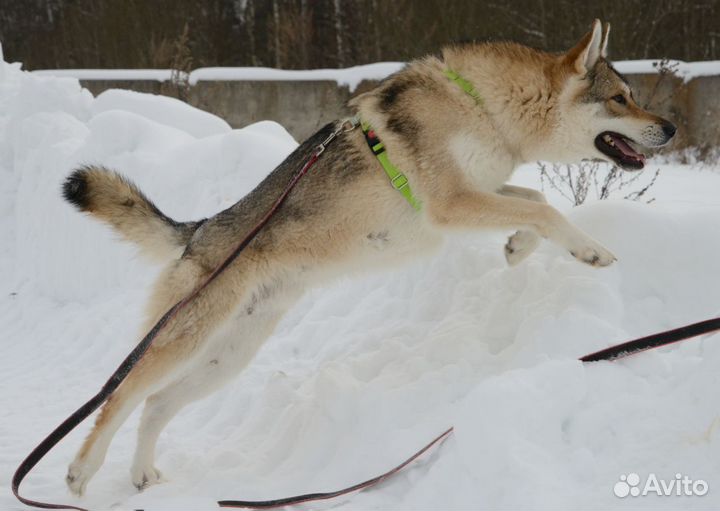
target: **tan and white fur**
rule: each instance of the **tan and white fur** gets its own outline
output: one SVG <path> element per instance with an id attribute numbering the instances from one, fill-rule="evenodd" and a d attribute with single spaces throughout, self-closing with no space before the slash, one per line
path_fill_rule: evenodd
<path id="1" fill-rule="evenodd" d="M 391 185 L 359 129 L 341 135 L 333 142 L 264 229 L 225 272 L 198 296 L 163 332 L 100 411 L 94 427 L 68 469 L 67 484 L 78 495 L 101 466 L 114 433 L 137 406 L 145 401 L 131 473 L 132 483 L 140 489 L 161 480 L 154 463 L 155 444 L 165 425 L 186 405 L 211 393 L 246 367 L 286 311 L 307 289 L 340 275 L 429 252 L 451 230 L 495 229 L 514 232 L 504 249 L 508 262 L 513 265 L 528 257 L 543 239 L 562 247 L 580 261 L 595 266 L 607 266 L 616 259 L 611 252 L 567 220 L 536 191 L 506 184 L 517 165 L 538 160 L 574 162 L 587 158 L 608 158 L 596 145 L 598 136 L 607 130 L 651 147 L 661 145 L 671 138 L 672 124 L 637 107 L 627 84 L 605 59 L 608 31 L 596 20 L 590 32 L 569 52 L 554 55 L 507 42 L 446 47 L 441 56 L 416 60 L 369 92 L 356 97 L 349 105 L 360 117 L 373 125 L 394 164 L 406 174 L 414 194 L 422 203 L 422 211 L 415 211 Z M 102 167 L 81 167 L 65 183 L 64 196 L 82 210 L 110 224 L 147 254 L 167 262 L 149 301 L 146 329 L 208 276 L 267 210 L 292 176 L 339 122 L 328 125 L 302 144 L 250 194 L 210 219 L 181 223 L 164 216 L 134 185 Z M 482 99 L 481 105 L 442 73 L 448 67 L 472 83 Z"/>

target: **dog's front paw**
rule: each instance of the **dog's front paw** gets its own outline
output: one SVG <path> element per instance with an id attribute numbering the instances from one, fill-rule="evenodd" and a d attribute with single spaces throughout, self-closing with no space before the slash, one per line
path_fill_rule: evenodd
<path id="1" fill-rule="evenodd" d="M 131 476 L 132 484 L 140 491 L 141 491 L 150 486 L 163 481 L 160 471 L 152 466 L 146 467 L 134 467 L 131 471 Z"/>
<path id="2" fill-rule="evenodd" d="M 537 247 L 541 240 L 540 236 L 531 231 L 521 230 L 509 237 L 504 249 L 506 260 L 510 266 L 515 266 L 530 255 Z"/>
<path id="3" fill-rule="evenodd" d="M 579 260 L 595 267 L 603 267 L 611 264 L 618 259 L 608 250 L 597 243 L 593 242 L 585 246 L 577 249 L 570 250 L 571 255 L 572 255 Z"/>
<path id="4" fill-rule="evenodd" d="M 85 461 L 75 459 L 69 466 L 66 478 L 67 485 L 71 492 L 77 496 L 81 496 L 84 495 L 88 482 L 98 470 L 99 466 L 94 466 Z"/>

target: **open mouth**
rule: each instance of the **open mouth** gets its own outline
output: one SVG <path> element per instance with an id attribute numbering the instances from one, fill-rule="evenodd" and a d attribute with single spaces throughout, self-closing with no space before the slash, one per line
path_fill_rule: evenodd
<path id="1" fill-rule="evenodd" d="M 634 170 L 639 170 L 644 167 L 646 158 L 643 154 L 638 152 L 630 146 L 631 139 L 620 134 L 607 131 L 602 133 L 595 138 L 595 145 L 597 149 L 619 166 L 625 169 Z"/>

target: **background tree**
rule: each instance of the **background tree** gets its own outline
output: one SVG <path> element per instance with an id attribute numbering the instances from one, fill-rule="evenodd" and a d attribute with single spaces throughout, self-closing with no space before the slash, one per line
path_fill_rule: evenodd
<path id="1" fill-rule="evenodd" d="M 383 60 L 406 60 L 435 51 L 451 41 L 509 39 L 556 52 L 571 46 L 596 16 L 613 25 L 612 54 L 617 59 L 668 58 L 692 61 L 720 59 L 720 2 L 716 0 L 609 0 L 599 3 L 576 0 L 515 0 L 511 1 L 443 0 L 250 0 L 40 0 L 3 0 L 0 4 L 0 38 L 7 59 L 25 62 L 25 68 L 121 68 L 170 67 L 175 57 L 170 50 L 187 29 L 187 46 L 195 66 L 265 66 L 291 68 L 341 67 Z"/>

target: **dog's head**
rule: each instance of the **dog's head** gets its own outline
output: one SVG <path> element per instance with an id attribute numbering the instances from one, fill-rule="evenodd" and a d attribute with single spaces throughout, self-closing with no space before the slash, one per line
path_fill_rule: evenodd
<path id="1" fill-rule="evenodd" d="M 641 170 L 645 163 L 645 156 L 632 145 L 658 147 L 667 144 L 676 132 L 675 126 L 670 122 L 641 108 L 636 102 L 626 79 L 616 71 L 606 57 L 609 29 L 609 23 L 603 28 L 599 20 L 595 20 L 591 29 L 578 43 L 562 57 L 563 74 L 567 79 L 560 102 L 561 118 L 558 128 L 558 138 L 570 143 L 569 151 L 578 159 L 599 158 L 610 160 L 625 170 Z"/>

